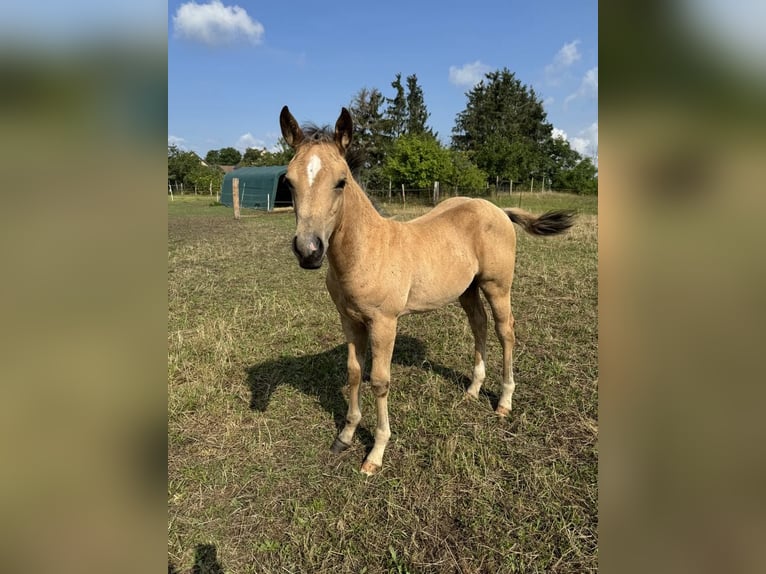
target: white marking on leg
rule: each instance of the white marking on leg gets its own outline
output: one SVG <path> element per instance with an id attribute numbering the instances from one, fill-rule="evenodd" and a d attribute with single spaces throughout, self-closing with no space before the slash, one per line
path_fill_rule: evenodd
<path id="1" fill-rule="evenodd" d="M 474 398 L 478 398 L 480 389 L 484 380 L 485 380 L 486 374 L 485 364 L 483 360 L 480 361 L 474 368 L 472 382 L 467 391 L 468 394 Z"/>
<path id="2" fill-rule="evenodd" d="M 498 403 L 498 407 L 501 407 L 511 411 L 512 407 L 512 399 L 513 393 L 515 389 L 515 384 L 513 374 L 511 371 L 508 383 L 503 383 L 502 389 L 502 393 L 500 399 Z"/>
<path id="3" fill-rule="evenodd" d="M 317 174 L 321 168 L 321 162 L 320 158 L 316 155 L 312 155 L 308 163 L 307 168 L 307 172 L 309 187 L 311 187 Z"/>
<path id="4" fill-rule="evenodd" d="M 372 449 L 365 459 L 365 463 L 369 463 L 379 468 L 382 466 L 382 460 L 384 452 L 391 435 L 388 416 L 387 399 L 387 394 L 381 397 L 376 397 L 377 419 L 377 423 L 375 433 L 375 441 Z"/>
<path id="5" fill-rule="evenodd" d="M 483 382 L 486 376 L 485 362 L 482 359 L 476 366 L 475 364 L 473 376 L 474 381 L 478 381 Z"/>

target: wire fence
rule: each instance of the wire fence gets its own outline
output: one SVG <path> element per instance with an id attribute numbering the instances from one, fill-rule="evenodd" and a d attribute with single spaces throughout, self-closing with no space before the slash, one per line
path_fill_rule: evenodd
<path id="1" fill-rule="evenodd" d="M 554 189 L 540 183 L 535 186 L 532 182 L 514 183 L 508 182 L 486 186 L 482 188 L 471 188 L 452 186 L 444 186 L 435 181 L 434 188 L 410 188 L 405 186 L 386 188 L 369 188 L 362 186 L 368 196 L 380 202 L 393 203 L 428 205 L 435 205 L 440 201 L 449 197 L 462 196 L 487 198 L 516 197 L 522 194 L 548 192 L 579 193 L 573 189 Z"/>
<path id="2" fill-rule="evenodd" d="M 572 193 L 577 194 L 579 190 L 551 188 L 542 182 L 500 182 L 496 184 L 488 185 L 483 188 L 472 188 L 441 185 L 436 181 L 433 188 L 418 188 L 402 186 L 387 188 L 367 188 L 362 181 L 361 185 L 367 195 L 379 202 L 421 205 L 434 205 L 440 201 L 449 197 L 462 196 L 487 198 L 514 197 L 529 193 L 551 192 Z M 220 201 L 221 187 L 193 188 L 185 187 L 181 185 L 168 185 L 168 194 L 181 196 L 194 195 L 208 196 Z"/>

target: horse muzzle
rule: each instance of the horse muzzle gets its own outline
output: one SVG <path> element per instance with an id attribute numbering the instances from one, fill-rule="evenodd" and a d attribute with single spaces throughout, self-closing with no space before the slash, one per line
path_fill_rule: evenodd
<path id="1" fill-rule="evenodd" d="M 293 251 L 301 267 L 305 269 L 317 269 L 321 267 L 325 252 L 325 246 L 323 241 L 316 235 L 300 236 L 296 235 L 293 239 L 292 246 Z"/>

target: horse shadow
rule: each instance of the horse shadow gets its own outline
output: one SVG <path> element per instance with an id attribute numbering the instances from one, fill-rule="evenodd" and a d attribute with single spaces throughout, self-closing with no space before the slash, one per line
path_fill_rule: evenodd
<path id="1" fill-rule="evenodd" d="M 217 557 L 217 550 L 215 546 L 211 544 L 198 544 L 195 549 L 194 565 L 188 574 L 224 574 L 224 570 Z M 169 559 L 168 564 L 168 574 L 180 574 L 178 568 Z"/>
<path id="2" fill-rule="evenodd" d="M 348 404 L 342 390 L 346 383 L 347 346 L 343 344 L 318 354 L 299 356 L 284 356 L 246 368 L 247 376 L 246 382 L 251 394 L 250 409 L 265 413 L 270 403 L 272 395 L 279 386 L 287 384 L 308 396 L 315 397 L 324 410 L 332 416 L 338 431 L 344 427 Z M 449 367 L 431 362 L 427 358 L 426 347 L 419 339 L 406 335 L 397 335 L 391 363 L 409 367 L 428 369 L 466 390 L 471 382 L 469 377 Z M 370 447 L 374 442 L 373 434 L 360 426 L 356 432 L 362 443 Z M 364 382 L 369 381 L 369 373 L 371 362 L 370 352 L 368 352 L 363 377 Z M 493 393 L 487 393 L 491 400 Z"/>

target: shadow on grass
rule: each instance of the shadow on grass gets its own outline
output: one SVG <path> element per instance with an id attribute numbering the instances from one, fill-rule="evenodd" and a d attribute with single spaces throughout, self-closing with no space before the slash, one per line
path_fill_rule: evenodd
<path id="1" fill-rule="evenodd" d="M 347 345 L 340 345 L 318 354 L 301 356 L 284 356 L 247 368 L 247 385 L 251 393 L 250 408 L 263 413 L 268 407 L 273 393 L 280 385 L 288 384 L 306 395 L 316 397 L 321 406 L 332 416 L 339 431 L 344 426 L 348 405 L 341 389 L 346 383 Z M 470 380 L 467 376 L 451 368 L 428 361 L 426 357 L 426 348 L 420 340 L 406 335 L 399 335 L 396 340 L 392 362 L 403 366 L 429 369 L 440 376 L 457 384 L 464 390 L 468 388 Z M 362 444 L 371 447 L 374 442 L 371 432 L 361 427 L 356 431 Z M 370 353 L 368 349 L 364 380 L 369 381 Z M 497 397 L 489 394 L 491 400 L 497 401 Z"/>
<path id="2" fill-rule="evenodd" d="M 211 544 L 198 544 L 195 549 L 195 553 L 194 564 L 189 574 L 224 574 L 224 570 L 218 560 L 216 547 Z M 172 562 L 168 561 L 168 574 L 181 574 L 180 572 Z"/>

